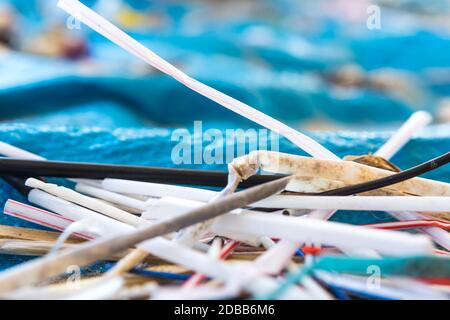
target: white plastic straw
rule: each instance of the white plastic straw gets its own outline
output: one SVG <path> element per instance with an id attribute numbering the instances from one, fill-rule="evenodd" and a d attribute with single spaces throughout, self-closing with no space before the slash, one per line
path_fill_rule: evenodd
<path id="1" fill-rule="evenodd" d="M 301 218 L 280 216 L 273 214 L 244 211 L 240 214 L 232 213 L 226 215 L 226 218 L 219 218 L 212 228 L 213 232 L 220 235 L 229 234 L 245 234 L 258 237 L 265 236 L 273 238 L 289 239 L 296 242 L 305 241 L 318 242 L 326 244 L 330 244 L 349 249 L 377 248 L 387 245 L 382 239 L 392 237 L 393 242 L 398 241 L 395 251 L 398 249 L 403 250 L 400 238 L 404 239 L 405 242 L 409 242 L 410 234 L 403 238 L 404 233 L 395 232 L 391 231 L 387 233 L 383 230 L 371 230 L 369 233 L 366 228 Z M 162 217 L 163 212 L 171 212 L 170 215 L 179 215 L 195 207 L 201 206 L 202 203 L 191 201 L 177 201 L 172 198 L 160 200 L 159 207 L 158 218 Z M 343 241 L 341 243 L 337 243 L 334 236 Z M 411 248 L 416 246 L 414 242 L 407 247 Z M 421 237 L 420 241 L 423 245 L 425 237 Z M 423 250 L 423 246 L 419 246 L 418 250 Z M 428 249 L 430 244 L 426 239 Z M 381 252 L 387 252 L 383 248 Z"/>
<path id="2" fill-rule="evenodd" d="M 5 203 L 4 213 L 8 215 L 47 227 L 60 231 L 64 231 L 68 227 L 75 221 L 71 219 L 55 214 L 51 212 L 30 206 L 10 199 Z M 97 235 L 92 234 L 82 231 L 84 232 L 75 232 L 74 235 L 84 239 L 89 240 L 94 239 Z"/>
<path id="3" fill-rule="evenodd" d="M 0 141 L 0 154 L 1 154 L 7 157 L 35 160 L 44 160 L 46 159 L 42 157 L 35 154 L 3 142 Z"/>
<path id="4" fill-rule="evenodd" d="M 134 229 L 130 226 L 118 221 L 102 215 L 98 213 L 74 204 L 49 194 L 40 190 L 34 189 L 29 193 L 28 198 L 30 202 L 75 221 L 92 218 L 99 225 L 103 226 L 105 230 L 111 234 L 118 234 L 125 231 Z"/>
<path id="5" fill-rule="evenodd" d="M 138 217 L 125 211 L 108 204 L 103 201 L 93 198 L 85 196 L 70 189 L 52 184 L 43 182 L 33 178 L 31 178 L 26 181 L 26 185 L 30 187 L 39 189 L 63 199 L 101 213 L 119 221 L 135 226 L 141 226 L 146 221 Z"/>
<path id="6" fill-rule="evenodd" d="M 105 179 L 102 183 L 102 187 L 107 190 L 115 192 L 132 194 L 141 195 L 159 198 L 166 197 L 175 197 L 197 201 L 208 202 L 218 195 L 218 192 L 203 189 L 186 187 L 172 185 L 153 183 L 135 181 L 116 179 Z M 148 203 L 151 204 L 152 200 L 151 198 Z"/>
<path id="7" fill-rule="evenodd" d="M 226 264 L 205 254 L 196 251 L 184 246 L 160 237 L 160 238 L 153 239 L 140 244 L 137 247 L 159 257 L 198 272 L 226 282 L 233 282 L 245 288 L 251 293 L 256 294 L 260 293 L 262 287 L 266 290 L 273 290 L 279 286 L 278 282 L 271 278 L 263 275 L 256 269 L 248 265 L 238 264 L 234 265 Z M 307 298 L 304 291 L 297 287 L 292 287 L 289 291 L 289 295 L 294 298 L 299 299 L 303 299 Z"/>
<path id="8" fill-rule="evenodd" d="M 428 125 L 432 120 L 431 114 L 425 111 L 418 111 L 413 114 L 402 126 L 374 155 L 382 157 L 386 159 L 390 159 L 394 155 L 410 140 L 412 135 L 414 134 L 422 128 Z"/>
<path id="9" fill-rule="evenodd" d="M 259 277 L 252 282 L 250 277 L 246 278 L 242 276 L 242 270 L 236 266 L 231 267 L 206 255 L 170 241 L 163 238 L 157 238 L 142 243 L 138 247 L 156 256 L 207 275 L 247 287 L 250 291 L 254 288 L 263 284 L 271 290 L 275 289 L 278 285 L 276 281 L 267 277 Z M 96 222 L 102 227 L 102 231 L 109 235 L 118 234 L 129 231 L 133 227 L 106 217 L 101 218 L 102 216 L 97 213 L 65 201 L 39 190 L 32 190 L 30 200 L 66 216 L 70 216 L 72 220 L 47 211 L 25 205 L 17 207 L 17 202 L 11 200 L 8 207 L 12 212 L 19 211 L 21 219 L 33 218 L 34 222 L 57 229 L 65 228 L 65 224 L 75 221 L 79 221 L 86 218 L 101 217 Z M 307 298 L 306 293 L 294 287 L 287 295 L 293 297 L 300 299 Z M 257 277 L 258 273 L 252 272 L 253 276 Z M 257 294 L 257 290 L 252 293 Z"/>
<path id="10" fill-rule="evenodd" d="M 137 210 L 141 212 L 144 211 L 146 206 L 144 201 L 139 200 L 131 197 L 126 196 L 99 188 L 88 185 L 82 183 L 78 183 L 75 187 L 75 190 L 81 193 L 101 199 L 113 203 L 127 207 Z"/>
<path id="11" fill-rule="evenodd" d="M 190 210 L 201 206 L 205 204 L 204 202 L 190 200 L 172 197 L 165 197 L 160 199 L 155 199 L 152 203 L 142 215 L 141 218 L 148 220 L 158 220 L 172 218 L 184 214 Z M 245 243 L 257 247 L 261 245 L 263 240 L 267 243 L 267 239 L 261 239 L 261 237 L 256 237 L 245 233 L 227 232 L 220 234 L 225 237 Z M 241 209 L 231 211 L 236 215 L 244 211 Z"/>
<path id="12" fill-rule="evenodd" d="M 7 157 L 23 159 L 34 160 L 47 160 L 47 159 L 43 157 L 30 152 L 12 145 L 8 144 L 4 142 L 0 141 L 0 154 L 5 156 Z M 97 180 L 83 179 L 68 179 L 66 180 L 72 181 L 76 183 L 79 183 L 77 182 L 88 184 L 94 186 L 98 186 L 99 182 Z"/>
<path id="13" fill-rule="evenodd" d="M 135 56 L 175 79 L 189 88 L 236 113 L 256 123 L 282 135 L 299 147 L 308 153 L 319 158 L 325 158 L 338 159 L 335 155 L 312 139 L 279 121 L 229 96 L 190 77 L 160 57 L 105 19 L 78 1 L 76 0 L 60 0 L 58 6 L 94 30 Z"/>
<path id="14" fill-rule="evenodd" d="M 285 239 L 297 242 L 316 243 L 325 244 L 348 249 L 372 249 L 388 255 L 409 255 L 431 253 L 433 248 L 431 241 L 426 236 L 420 235 L 413 235 L 406 233 L 395 231 L 380 230 L 340 223 L 317 220 L 257 213 L 246 213 L 239 215 L 228 214 L 222 217 L 213 225 L 212 229 L 215 233 L 220 234 L 222 230 L 230 232 L 243 232 L 254 235 Z"/>
<path id="15" fill-rule="evenodd" d="M 278 195 L 263 200 L 253 204 L 254 207 L 267 208 L 280 208 L 320 210 L 349 210 L 372 211 L 412 211 L 445 212 L 450 212 L 450 202 L 449 197 L 426 197 L 404 196 L 302 196 Z"/>
<path id="16" fill-rule="evenodd" d="M 430 120 L 426 112 L 420 113 L 414 114 L 388 141 L 375 155 L 384 157 L 388 160 L 407 143 L 415 131 L 426 125 Z M 297 243 L 287 240 L 281 239 L 278 244 L 259 257 L 256 261 L 259 267 L 264 268 L 267 273 L 278 274 L 284 266 L 288 263 L 298 247 Z M 433 240 L 450 251 L 450 235 L 444 230 L 437 228 L 424 228 L 423 231 L 432 237 Z M 337 211 L 317 210 L 309 214 L 309 219 L 327 220 Z M 411 213 L 411 219 L 418 219 L 417 214 Z M 396 213 L 397 218 L 406 213 Z"/>
<path id="17" fill-rule="evenodd" d="M 150 203 L 146 210 L 141 217 L 148 220 L 160 220 L 166 218 L 172 218 L 183 214 L 192 209 L 197 208 L 205 204 L 205 202 L 198 201 L 179 198 L 177 197 L 164 197 L 159 199 L 155 199 Z M 238 214 L 245 210 L 238 209 L 231 212 Z"/>
<path id="18" fill-rule="evenodd" d="M 419 130 L 429 124 L 432 120 L 432 115 L 424 111 L 420 111 L 413 114 L 408 120 L 375 154 L 375 155 L 383 157 L 388 160 L 398 152 L 411 138 Z M 428 235 L 437 243 L 446 249 L 450 251 L 450 234 L 445 230 L 435 227 L 429 227 L 425 228 L 421 228 L 420 231 Z M 396 212 L 389 214 L 400 220 L 419 220 L 425 217 L 413 212 Z"/>

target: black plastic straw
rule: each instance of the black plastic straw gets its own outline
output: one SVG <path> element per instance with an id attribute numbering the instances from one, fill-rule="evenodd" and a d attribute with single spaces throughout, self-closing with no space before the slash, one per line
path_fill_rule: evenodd
<path id="1" fill-rule="evenodd" d="M 110 178 L 132 180 L 146 182 L 170 184 L 195 185 L 199 186 L 222 187 L 227 186 L 228 173 L 220 171 L 179 169 L 154 167 L 102 164 L 41 160 L 29 160 L 10 158 L 0 158 L 0 176 L 12 176 L 20 178 L 37 177 L 35 176 L 48 177 L 99 179 Z M 256 175 L 241 183 L 240 187 L 245 188 L 250 187 L 281 178 L 284 176 L 274 175 Z"/>

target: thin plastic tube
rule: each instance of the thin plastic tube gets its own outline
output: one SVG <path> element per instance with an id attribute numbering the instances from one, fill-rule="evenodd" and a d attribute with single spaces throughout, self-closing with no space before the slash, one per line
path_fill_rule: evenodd
<path id="1" fill-rule="evenodd" d="M 437 220 L 412 220 L 410 221 L 390 222 L 373 224 L 365 225 L 368 227 L 389 230 L 400 230 L 415 229 L 427 227 L 436 227 L 444 229 L 450 229 L 450 222 L 448 222 Z"/>
<path id="2" fill-rule="evenodd" d="M 432 120 L 431 114 L 425 111 L 419 111 L 414 113 L 390 139 L 373 155 L 382 157 L 386 159 L 390 159 L 394 155 L 410 140 L 412 135 L 414 134 L 422 128 L 428 125 Z"/>
<path id="3" fill-rule="evenodd" d="M 28 199 L 30 202 L 54 212 L 74 221 L 90 218 L 100 225 L 103 226 L 102 231 L 108 232 L 108 235 L 116 235 L 125 231 L 133 230 L 133 227 L 95 212 L 59 198 L 49 194 L 40 190 L 34 189 L 29 194 Z"/>
<path id="4" fill-rule="evenodd" d="M 350 210 L 373 211 L 413 211 L 436 212 L 450 212 L 450 204 L 449 197 L 424 197 L 402 196 L 356 196 L 352 197 L 346 196 L 302 196 L 278 195 L 263 200 L 253 204 L 254 207 L 265 208 L 277 208 L 321 210 Z"/>
<path id="5" fill-rule="evenodd" d="M 172 77 L 189 88 L 234 112 L 283 136 L 305 151 L 313 156 L 320 158 L 325 158 L 336 159 L 338 157 L 309 137 L 303 134 L 279 121 L 270 117 L 262 112 L 196 80 L 190 77 L 163 59 L 118 28 L 96 13 L 76 0 L 60 0 L 58 4 L 59 7 L 105 37 L 118 45 L 130 53 L 161 71 Z"/>
<path id="6" fill-rule="evenodd" d="M 60 198 L 77 204 L 103 214 L 119 221 L 135 226 L 145 225 L 146 221 L 130 213 L 115 207 L 97 199 L 85 196 L 70 189 L 53 184 L 45 183 L 39 180 L 31 178 L 26 181 L 26 185 L 33 188 L 37 188 L 54 195 Z"/>
<path id="7" fill-rule="evenodd" d="M 206 203 L 198 201 L 177 198 L 173 197 L 165 197 L 163 198 L 154 200 L 141 217 L 147 220 L 159 220 L 176 217 L 184 214 L 192 209 L 200 207 Z M 243 233 L 223 233 L 222 236 L 255 246 L 259 246 L 261 243 L 260 237 L 256 237 Z M 239 214 L 246 211 L 240 209 L 231 211 L 234 214 Z"/>
<path id="8" fill-rule="evenodd" d="M 33 160 L 47 160 L 47 159 L 43 157 L 22 149 L 6 143 L 1 141 L 0 142 L 0 154 L 6 156 L 6 157 L 22 159 Z M 87 184 L 96 185 L 99 183 L 95 180 L 83 179 L 67 179 L 74 182 L 82 182 Z"/>
<path id="9" fill-rule="evenodd" d="M 219 218 L 212 228 L 213 233 L 221 234 L 222 230 L 230 232 L 244 232 L 258 236 L 267 236 L 272 238 L 287 239 L 295 242 L 314 243 L 325 244 L 348 249 L 372 249 L 390 255 L 409 255 L 431 253 L 433 248 L 431 241 L 426 236 L 406 234 L 401 232 L 373 229 L 333 222 L 274 215 L 257 213 L 248 213 L 239 215 L 229 214 Z"/>
<path id="10" fill-rule="evenodd" d="M 417 112 L 410 117 L 405 123 L 380 149 L 376 154 L 389 160 L 396 153 L 409 141 L 411 137 L 416 131 L 425 126 L 431 121 L 429 114 L 425 112 Z M 298 246 L 296 243 L 286 240 L 280 240 L 277 245 L 258 258 L 256 262 L 260 267 L 265 268 L 267 272 L 277 274 L 289 261 Z M 434 241 L 450 251 L 450 236 L 448 232 L 438 228 L 432 227 L 422 229 L 422 232 L 429 235 Z M 336 211 L 317 210 L 308 214 L 310 219 L 328 220 Z M 416 214 L 411 212 L 401 212 L 392 214 L 400 220 L 407 215 L 412 219 L 417 219 L 421 217 Z"/>
<path id="11" fill-rule="evenodd" d="M 443 247 L 450 252 L 450 235 L 447 231 L 440 228 L 434 227 L 428 227 L 421 230 L 421 231 L 426 234 L 430 236 L 435 242 Z M 414 212 L 389 212 L 390 215 L 399 220 L 405 221 L 406 220 L 414 220 L 426 218 L 428 217 L 423 216 Z"/>
<path id="12" fill-rule="evenodd" d="M 64 231 L 68 227 L 75 221 L 71 219 L 50 212 L 42 209 L 37 208 L 12 200 L 8 200 L 5 205 L 4 212 L 5 214 L 34 223 L 60 231 Z M 88 240 L 94 239 L 97 236 L 86 232 L 74 232 L 73 234 L 81 238 Z"/>
<path id="13" fill-rule="evenodd" d="M 166 197 L 176 197 L 198 201 L 207 202 L 217 196 L 218 192 L 203 189 L 161 184 L 115 179 L 105 179 L 102 183 L 102 188 L 110 191 L 122 193 L 141 195 L 159 198 Z M 148 203 L 151 204 L 152 200 L 151 198 Z"/>
<path id="14" fill-rule="evenodd" d="M 75 186 L 75 190 L 81 193 L 101 199 L 120 205 L 141 211 L 144 211 L 146 206 L 144 201 L 139 200 L 126 196 L 99 188 L 91 186 L 84 184 L 79 183 Z"/>
<path id="15" fill-rule="evenodd" d="M 7 157 L 24 159 L 35 160 L 45 160 L 45 158 L 37 155 L 33 153 L 27 151 L 11 145 L 0 141 L 0 154 L 1 154 Z"/>
<path id="16" fill-rule="evenodd" d="M 239 284 L 251 292 L 256 294 L 262 286 L 267 290 L 272 290 L 269 288 L 276 288 L 279 284 L 273 279 L 259 274 L 256 269 L 251 268 L 247 271 L 243 265 L 228 265 L 199 252 L 167 240 L 162 238 L 157 238 L 142 243 L 138 247 L 162 258 L 209 276 L 226 282 L 231 281 Z M 304 292 L 298 288 L 292 287 L 289 294 L 298 299 L 303 299 L 307 298 Z"/>

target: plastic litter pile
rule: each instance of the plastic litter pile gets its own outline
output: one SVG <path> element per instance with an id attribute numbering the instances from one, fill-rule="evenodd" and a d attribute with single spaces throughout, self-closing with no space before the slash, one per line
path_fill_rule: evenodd
<path id="1" fill-rule="evenodd" d="M 208 110 L 221 109 L 282 136 L 281 152 L 258 150 L 233 159 L 227 166 L 227 172 L 213 171 L 214 166 L 204 166 L 195 170 L 167 169 L 167 160 L 157 156 L 171 149 L 165 142 L 170 135 L 170 129 L 107 129 L 75 130 L 69 126 L 47 127 L 5 122 L 0 127 L 0 136 L 6 138 L 0 144 L 0 174 L 5 181 L 5 197 L 4 216 L 11 221 L 27 221 L 26 227 L 0 225 L 0 252 L 15 257 L 16 263 L 0 273 L 0 297 L 11 299 L 215 299 L 247 298 L 264 299 L 450 299 L 450 185 L 447 181 L 450 143 L 447 125 L 423 130 L 433 119 L 428 111 L 416 111 L 393 133 L 360 134 L 336 133 L 310 135 L 302 133 L 291 123 L 278 120 L 263 109 L 257 109 L 195 72 L 195 79 L 187 69 L 176 67 L 138 41 L 139 37 L 128 35 L 104 17 L 75 0 L 59 0 L 59 8 L 137 58 L 141 63 L 149 65 L 179 82 L 183 88 L 211 101 Z M 59 142 L 38 155 L 30 151 L 38 149 L 28 142 L 49 139 Z M 151 156 L 155 167 L 102 165 L 109 162 L 135 163 Z M 100 87 L 119 86 L 108 78 Z M 336 72 L 329 81 L 345 81 Z M 149 146 L 155 147 L 140 154 L 136 162 L 131 159 Z M 278 58 L 286 62 L 286 53 L 280 50 Z M 88 144 L 91 149 L 80 154 L 84 144 Z M 252 44 L 263 52 L 264 44 Z M 53 161 L 52 155 L 67 162 Z M 364 83 L 376 80 L 367 76 Z M 13 132 L 20 133 L 14 142 Z"/>

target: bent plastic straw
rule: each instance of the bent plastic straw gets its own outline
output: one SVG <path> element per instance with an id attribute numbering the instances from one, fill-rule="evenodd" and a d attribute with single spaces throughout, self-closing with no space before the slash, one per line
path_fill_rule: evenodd
<path id="1" fill-rule="evenodd" d="M 449 197 L 426 197 L 404 196 L 302 196 L 278 195 L 263 200 L 253 204 L 254 207 L 265 208 L 279 208 L 321 210 L 350 210 L 373 211 L 412 211 L 445 212 L 450 212 L 450 204 Z"/>
<path id="2" fill-rule="evenodd" d="M 234 112 L 256 123 L 282 135 L 299 147 L 315 157 L 337 159 L 335 155 L 312 139 L 281 122 L 225 94 L 190 77 L 157 55 L 95 12 L 76 0 L 61 0 L 57 3 L 59 7 L 105 37 L 118 45 L 130 53 L 164 73 L 172 77 L 189 88 Z"/>

